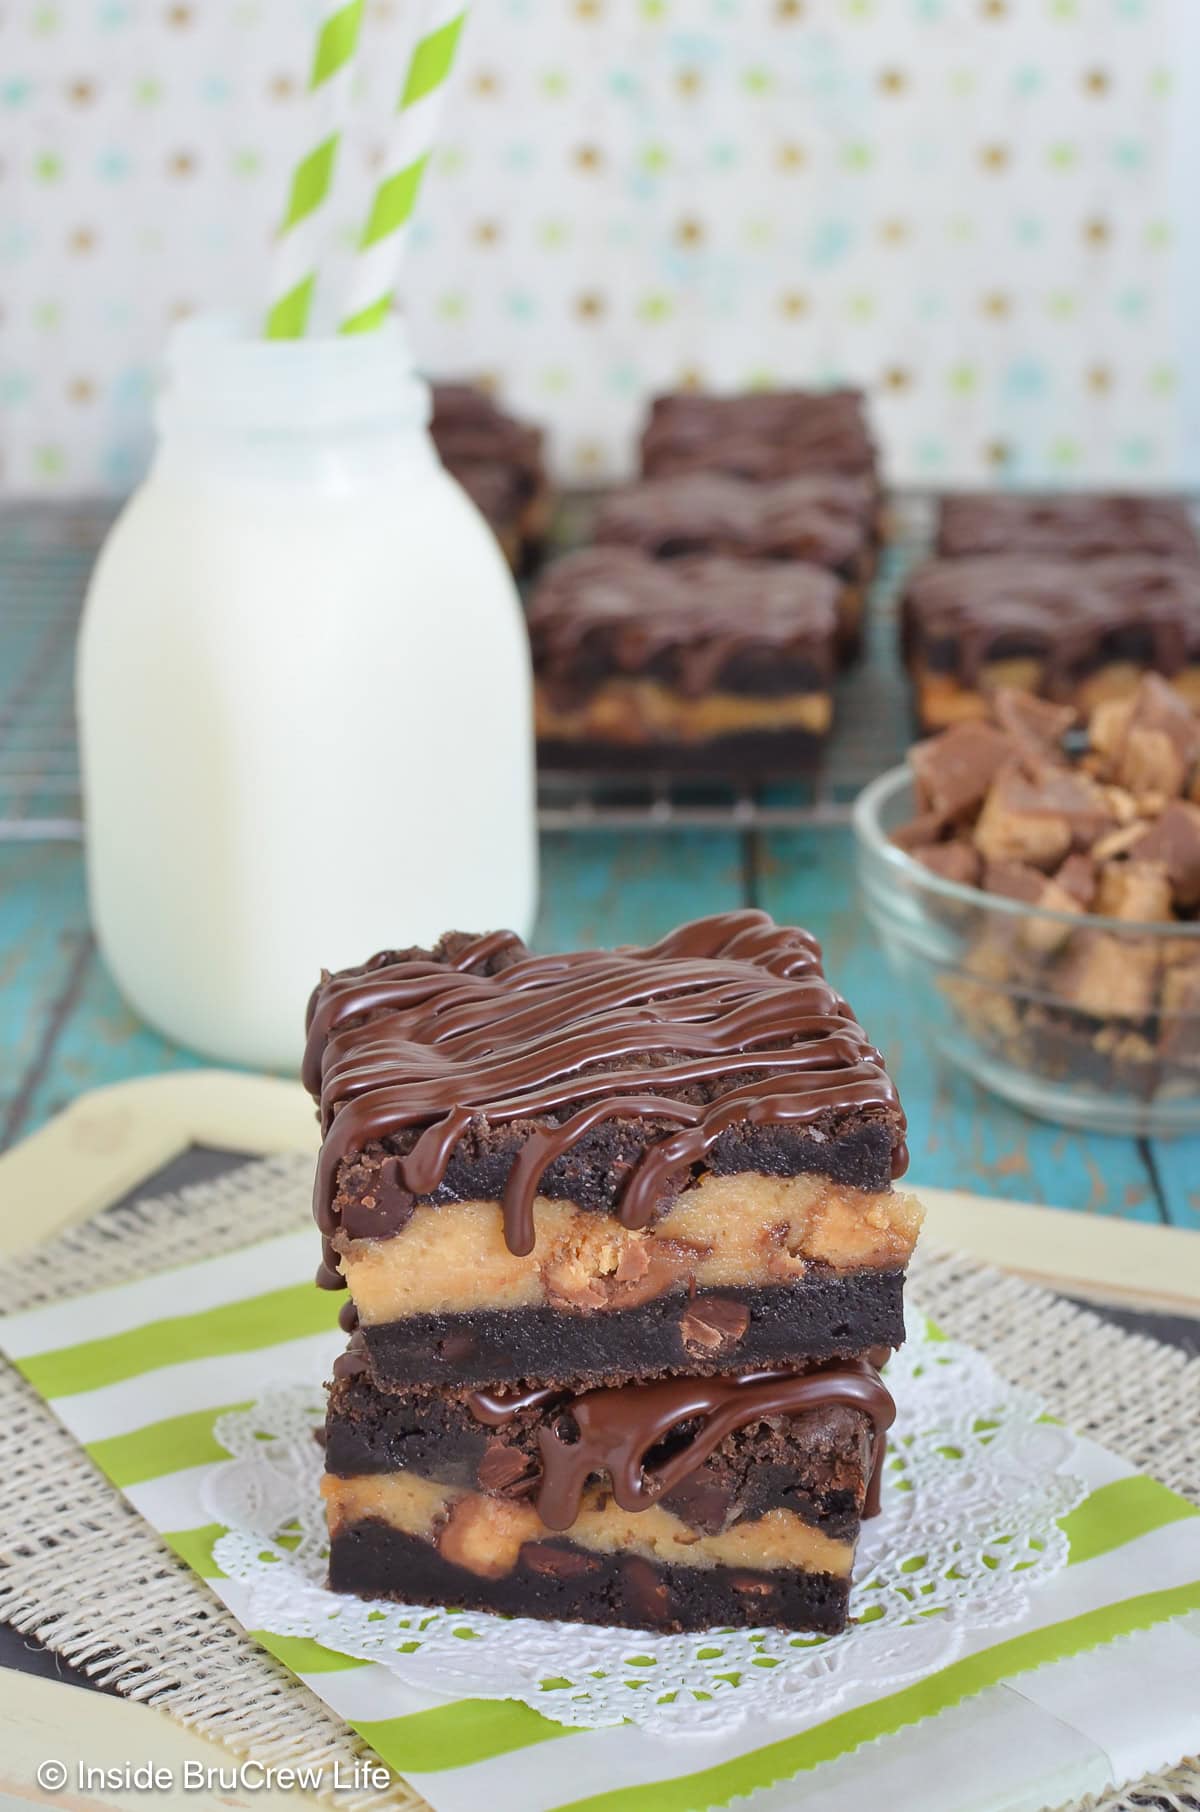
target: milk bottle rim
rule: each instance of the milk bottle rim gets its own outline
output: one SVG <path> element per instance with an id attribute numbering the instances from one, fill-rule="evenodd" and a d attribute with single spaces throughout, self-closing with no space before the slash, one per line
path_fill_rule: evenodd
<path id="1" fill-rule="evenodd" d="M 293 435 L 342 433 L 384 427 L 422 431 L 428 426 L 431 409 L 429 386 L 415 371 L 406 335 L 398 320 L 368 334 L 269 341 L 259 336 L 250 322 L 233 314 L 205 314 L 179 322 L 168 338 L 154 414 L 159 432 L 165 438 L 177 430 Z"/>

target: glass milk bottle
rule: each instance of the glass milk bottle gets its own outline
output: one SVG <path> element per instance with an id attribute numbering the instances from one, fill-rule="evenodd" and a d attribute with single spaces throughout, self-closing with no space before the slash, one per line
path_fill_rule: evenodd
<path id="1" fill-rule="evenodd" d="M 158 409 L 159 449 L 148 477 L 121 514 L 100 556 L 84 610 L 77 675 L 91 914 L 101 950 L 129 1002 L 160 1031 L 215 1058 L 277 1068 L 298 1064 L 305 1000 L 320 970 L 361 962 L 378 949 L 430 942 L 446 929 L 530 928 L 537 900 L 531 690 L 526 634 L 511 576 L 483 519 L 439 463 L 426 430 L 430 402 L 397 330 L 329 340 L 265 342 L 222 320 L 188 322 L 172 336 Z"/>

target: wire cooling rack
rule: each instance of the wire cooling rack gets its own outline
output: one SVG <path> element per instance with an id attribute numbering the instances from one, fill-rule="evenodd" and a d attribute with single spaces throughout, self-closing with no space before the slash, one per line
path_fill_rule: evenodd
<path id="1" fill-rule="evenodd" d="M 5 504 L 0 510 L 0 838 L 52 839 L 81 835 L 78 762 L 73 705 L 74 644 L 83 592 L 99 545 L 113 516 L 111 506 L 92 504 L 38 504 Z"/>
<path id="2" fill-rule="evenodd" d="M 838 682 L 835 725 L 819 767 L 802 781 L 756 785 L 684 780 L 653 773 L 625 775 L 543 773 L 539 780 L 539 818 L 543 828 L 568 830 L 786 827 L 845 822 L 856 794 L 869 779 L 901 759 L 911 733 L 907 694 L 896 656 L 895 606 L 902 578 L 928 545 L 933 503 L 925 496 L 903 495 L 892 500 L 889 539 L 867 607 L 865 657 Z M 86 580 L 113 515 L 112 505 L 94 503 L 0 505 L 0 839 L 71 839 L 82 834 L 72 680 L 74 642 Z M 586 539 L 590 500 L 573 496 L 564 502 L 554 536 L 556 552 Z"/>

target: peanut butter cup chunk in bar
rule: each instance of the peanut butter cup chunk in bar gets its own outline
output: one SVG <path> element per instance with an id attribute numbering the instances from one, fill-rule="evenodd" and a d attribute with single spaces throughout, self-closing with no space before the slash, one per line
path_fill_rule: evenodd
<path id="1" fill-rule="evenodd" d="M 314 1206 L 324 1239 L 323 1283 L 347 1286 L 376 1379 L 387 1385 L 585 1384 L 685 1370 L 697 1376 L 851 1356 L 902 1342 L 902 1277 L 921 1223 L 918 1204 L 891 1186 L 907 1166 L 903 1113 L 880 1056 L 822 972 L 816 940 L 750 910 L 699 920 L 651 946 L 535 957 L 512 933 L 447 935 L 432 951 L 385 952 L 363 968 L 325 977 L 311 1001 L 305 1081 L 319 1103 L 323 1135 Z"/>
<path id="2" fill-rule="evenodd" d="M 330 1526 L 330 1577 L 334 1589 L 538 1616 L 671 1629 L 770 1624 L 834 1631 L 844 1625 L 852 1561 L 862 1517 L 874 1513 L 886 1431 L 894 1412 L 889 1392 L 868 1359 L 799 1372 L 747 1371 L 717 1378 L 682 1377 L 580 1392 L 553 1388 L 402 1393 L 377 1389 L 357 1339 L 335 1367 L 327 1420 L 325 1497 Z"/>
<path id="3" fill-rule="evenodd" d="M 841 584 L 833 573 L 815 565 L 699 554 L 662 562 L 628 546 L 602 545 L 573 552 L 547 569 L 530 602 L 529 624 L 534 670 L 536 727 L 542 762 L 554 767 L 793 768 L 811 764 L 830 729 Z"/>

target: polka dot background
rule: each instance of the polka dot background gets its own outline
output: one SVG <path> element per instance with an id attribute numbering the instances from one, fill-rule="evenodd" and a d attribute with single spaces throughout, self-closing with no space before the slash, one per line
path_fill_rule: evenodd
<path id="1" fill-rule="evenodd" d="M 481 375 L 516 407 L 549 424 L 560 474 L 589 480 L 627 472 L 645 397 L 660 388 L 860 380 L 872 389 L 893 478 L 907 482 L 1052 481 L 1164 484 L 1182 477 L 1179 322 L 1176 0 L 476 0 L 411 244 L 404 289 L 414 345 L 430 372 Z M 262 305 L 273 228 L 304 127 L 300 105 L 314 8 L 298 0 L 8 0 L 0 27 L 0 477 L 8 492 L 125 490 L 145 466 L 154 362 L 171 323 L 195 308 Z M 397 84 L 394 51 L 403 0 L 369 0 L 357 125 L 346 150 L 339 244 L 362 207 Z"/>

